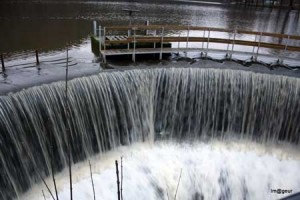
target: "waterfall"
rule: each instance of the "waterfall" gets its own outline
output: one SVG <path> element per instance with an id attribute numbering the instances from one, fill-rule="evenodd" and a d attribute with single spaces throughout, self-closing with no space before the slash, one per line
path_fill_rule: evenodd
<path id="1" fill-rule="evenodd" d="M 156 69 L 139 69 L 123 71 L 105 72 L 92 76 L 74 79 L 69 82 L 70 128 L 72 144 L 72 158 L 75 163 L 97 153 L 102 153 L 121 145 L 128 145 L 132 143 L 168 139 L 181 140 L 215 138 L 221 139 L 230 135 L 241 138 L 245 138 L 263 143 L 285 141 L 299 145 L 300 133 L 300 79 L 284 76 L 254 73 L 253 72 L 224 69 L 179 68 L 158 68 Z M 51 162 L 55 163 L 55 173 L 66 167 L 67 159 L 66 149 L 68 137 L 65 133 L 65 82 L 59 82 L 51 84 L 39 86 L 24 90 L 14 94 L 0 97 L 0 195 L 1 199 L 10 199 L 26 190 L 33 184 L 40 180 L 40 176 L 48 176 L 51 172 Z"/>

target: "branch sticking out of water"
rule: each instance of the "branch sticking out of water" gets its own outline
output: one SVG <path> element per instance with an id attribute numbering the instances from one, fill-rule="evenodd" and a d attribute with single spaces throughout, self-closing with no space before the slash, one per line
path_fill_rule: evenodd
<path id="1" fill-rule="evenodd" d="M 181 178 L 182 172 L 182 167 L 181 169 L 180 174 L 177 186 L 175 196 L 174 195 L 174 200 L 176 200 L 176 198 L 179 186 Z"/>
<path id="2" fill-rule="evenodd" d="M 93 190 L 93 194 L 94 200 L 96 200 L 95 193 L 94 184 L 93 180 L 92 171 L 90 160 L 89 161 L 90 173 L 92 185 Z"/>
<path id="3" fill-rule="evenodd" d="M 50 139 L 50 147 L 49 151 L 51 151 L 50 154 L 50 160 L 51 170 L 52 178 L 54 186 L 56 197 L 57 200 L 59 200 L 58 195 L 58 193 L 56 183 L 54 172 L 54 168 L 53 161 L 54 161 L 53 148 L 54 142 L 53 141 L 54 139 L 51 133 L 50 136 L 51 134 Z M 47 125 L 48 127 L 48 122 Z"/>
<path id="4" fill-rule="evenodd" d="M 42 191 L 42 195 L 43 193 L 44 200 L 46 200 L 46 199 L 43 189 Z"/>
<path id="5" fill-rule="evenodd" d="M 38 171 L 38 173 L 39 175 L 47 189 L 53 200 L 55 200 L 55 199 L 50 189 L 44 179 Z"/>
<path id="6" fill-rule="evenodd" d="M 121 200 L 123 200 L 123 158 L 121 155 Z"/>
<path id="7" fill-rule="evenodd" d="M 119 176 L 118 161 L 117 160 L 115 161 L 116 169 L 117 183 L 117 188 L 118 200 L 121 200 L 120 195 L 120 185 Z"/>
<path id="8" fill-rule="evenodd" d="M 58 195 L 57 187 L 56 184 L 54 172 L 53 162 L 52 158 L 53 160 L 53 157 L 54 156 L 51 156 L 51 160 L 50 163 L 51 161 L 51 166 L 52 176 L 54 187 L 56 195 L 56 199 L 59 200 Z M 52 151 L 53 152 L 53 150 L 52 148 L 54 147 L 51 147 Z M 52 155 L 54 155 L 53 154 L 52 152 Z"/>
<path id="9" fill-rule="evenodd" d="M 68 138 L 68 160 L 69 170 L 70 188 L 70 199 L 73 200 L 72 189 L 72 177 L 71 160 L 71 136 L 69 126 L 69 111 L 68 94 L 68 58 L 69 60 L 68 52 L 68 48 L 67 46 L 66 52 L 67 56 L 66 54 L 67 60 L 66 65 L 66 69 L 65 94 L 65 104 L 66 116 L 65 131 Z"/>

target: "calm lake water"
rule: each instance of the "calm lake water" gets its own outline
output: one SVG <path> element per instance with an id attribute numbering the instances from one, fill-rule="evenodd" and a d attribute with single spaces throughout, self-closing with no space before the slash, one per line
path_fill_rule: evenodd
<path id="1" fill-rule="evenodd" d="M 55 51 L 59 51 L 65 48 L 67 44 L 71 45 L 75 48 L 86 47 L 89 42 L 89 36 L 92 32 L 92 21 L 96 20 L 103 25 L 122 25 L 130 23 L 128 13 L 121 11 L 125 8 L 130 8 L 140 10 L 140 12 L 134 15 L 132 19 L 133 23 L 142 24 L 148 19 L 153 24 L 191 25 L 250 30 L 283 33 L 298 35 L 300 34 L 299 17 L 299 11 L 294 11 L 265 8 L 260 8 L 237 6 L 231 6 L 211 4 L 163 3 L 155 3 L 113 2 L 80 2 L 58 3 L 0 3 L 0 52 L 9 53 L 13 53 L 35 49 L 39 49 L 44 52 Z M 85 59 L 92 59 L 89 55 Z"/>

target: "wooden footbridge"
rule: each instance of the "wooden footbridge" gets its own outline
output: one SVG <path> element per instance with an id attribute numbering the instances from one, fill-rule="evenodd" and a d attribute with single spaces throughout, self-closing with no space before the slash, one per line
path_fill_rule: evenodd
<path id="1" fill-rule="evenodd" d="M 195 52 L 201 53 L 201 56 L 206 56 L 208 51 L 215 50 L 226 52 L 226 57 L 231 58 L 232 54 L 236 52 L 244 52 L 245 47 L 252 49 L 246 53 L 251 54 L 251 59 L 256 60 L 259 54 L 261 56 L 261 49 L 272 49 L 279 53 L 277 61 L 282 63 L 285 56 L 291 52 L 300 53 L 300 36 L 274 33 L 249 31 L 243 30 L 232 30 L 220 28 L 189 26 L 159 25 L 141 25 L 97 27 L 94 23 L 94 41 L 97 41 L 98 50 L 105 64 L 107 56 L 127 55 L 131 55 L 134 63 L 136 59 L 136 55 L 141 54 L 158 54 L 161 60 L 164 53 Z M 216 45 L 222 48 L 213 49 Z"/>

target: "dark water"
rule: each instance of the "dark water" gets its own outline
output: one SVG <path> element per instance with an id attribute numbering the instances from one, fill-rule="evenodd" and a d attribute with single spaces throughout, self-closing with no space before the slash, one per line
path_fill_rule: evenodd
<path id="1" fill-rule="evenodd" d="M 87 40 L 92 32 L 92 21 L 97 20 L 103 25 L 123 25 L 129 22 L 128 14 L 121 10 L 127 8 L 137 9 L 141 11 L 133 16 L 133 23 L 144 23 L 145 20 L 150 20 L 150 23 L 156 24 L 192 25 L 217 27 L 234 29 L 235 28 L 240 29 L 284 33 L 296 35 L 300 35 L 299 16 L 299 11 L 294 11 L 265 8 L 258 8 L 238 6 L 232 6 L 209 4 L 166 3 L 126 2 L 79 2 L 59 3 L 0 3 L 0 52 L 8 53 L 24 51 L 34 49 L 40 49 L 43 51 L 52 51 L 62 49 L 68 44 L 72 44 L 78 47 L 82 43 Z"/>

